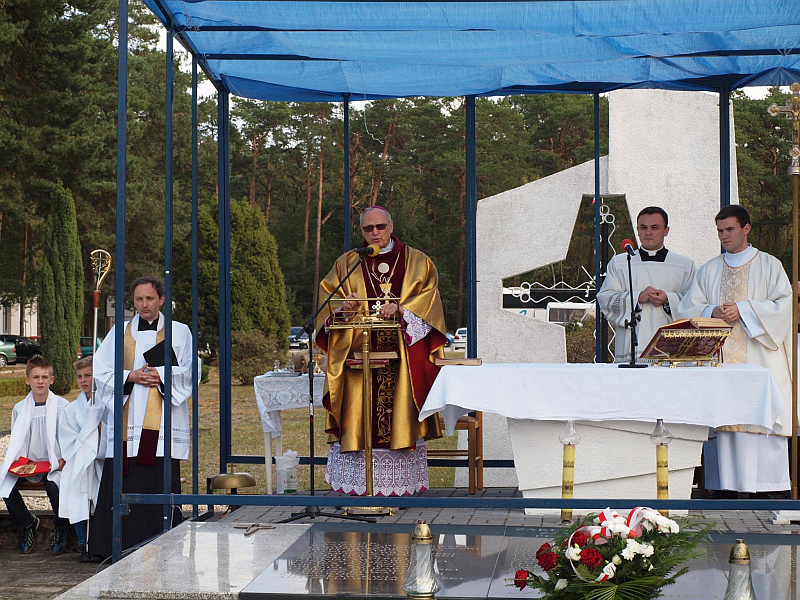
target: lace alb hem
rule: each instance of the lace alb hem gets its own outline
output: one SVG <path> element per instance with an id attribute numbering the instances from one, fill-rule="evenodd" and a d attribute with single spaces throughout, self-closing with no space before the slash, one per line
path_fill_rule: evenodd
<path id="1" fill-rule="evenodd" d="M 414 449 L 405 450 L 373 449 L 372 457 L 373 467 L 373 495 L 396 496 L 408 495 L 423 491 L 428 488 L 428 474 L 426 445 L 424 440 L 420 440 Z M 366 495 L 366 485 L 364 451 L 341 453 L 340 444 L 337 442 L 330 445 L 325 480 L 337 492 L 354 495 Z"/>

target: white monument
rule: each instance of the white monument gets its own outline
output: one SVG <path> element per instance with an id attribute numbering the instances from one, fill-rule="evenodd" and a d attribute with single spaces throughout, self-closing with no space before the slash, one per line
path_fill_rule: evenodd
<path id="1" fill-rule="evenodd" d="M 699 266 L 720 252 L 713 217 L 719 209 L 719 155 L 718 96 L 710 93 L 651 90 L 625 90 L 609 93 L 609 155 L 600 159 L 600 195 L 625 196 L 632 224 L 640 209 L 653 204 L 663 207 L 671 217 L 667 247 L 692 258 Z M 477 202 L 477 308 L 478 312 L 477 355 L 487 362 L 566 362 L 565 336 L 563 327 L 502 310 L 502 280 L 565 259 L 582 196 L 594 196 L 594 160 Z M 575 497 L 631 497 L 635 493 L 655 498 L 655 460 L 649 436 L 654 424 L 623 422 L 579 425 L 584 441 L 576 450 Z M 528 464 L 548 465 L 545 469 L 526 475 L 518 482 L 514 469 L 485 469 L 485 486 L 519 486 L 526 497 L 560 497 L 560 434 L 564 423 L 507 420 L 497 415 L 484 413 L 484 459 L 511 459 L 525 448 Z M 676 438 L 670 446 L 671 490 L 690 489 L 692 471 L 700 462 L 700 447 L 706 431 L 692 426 L 669 426 Z M 595 440 L 607 447 L 627 447 L 643 453 L 642 459 L 628 464 L 626 473 L 612 473 L 586 450 Z M 731 139 L 731 202 L 738 203 L 735 144 Z M 466 486 L 466 469 L 456 469 L 456 486 Z M 466 437 L 462 431 L 458 447 L 466 448 Z M 597 487 L 600 480 L 612 483 Z"/>

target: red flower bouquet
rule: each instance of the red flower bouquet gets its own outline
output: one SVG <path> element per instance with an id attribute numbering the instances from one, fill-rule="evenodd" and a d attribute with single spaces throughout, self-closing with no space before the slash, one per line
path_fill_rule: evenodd
<path id="1" fill-rule="evenodd" d="M 660 596 L 660 588 L 672 583 L 689 569 L 679 566 L 684 562 L 699 555 L 699 545 L 708 539 L 709 526 L 697 526 L 686 520 L 672 520 L 649 508 L 640 507 L 632 510 L 625 518 L 609 508 L 597 515 L 590 515 L 556 535 L 552 543 L 543 544 L 536 553 L 540 572 L 521 569 L 514 575 L 513 584 L 522 591 L 527 587 L 542 590 L 547 600 L 582 600 L 586 598 L 633 598 L 644 600 Z"/>

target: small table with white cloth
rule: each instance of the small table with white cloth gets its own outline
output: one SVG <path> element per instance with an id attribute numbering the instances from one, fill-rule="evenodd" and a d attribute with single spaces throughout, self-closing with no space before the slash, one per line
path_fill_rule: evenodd
<path id="1" fill-rule="evenodd" d="M 279 457 L 282 453 L 282 429 L 280 411 L 288 409 L 308 408 L 309 402 L 309 383 L 307 374 L 296 376 L 288 376 L 269 372 L 254 378 L 254 384 L 256 399 L 261 419 L 264 436 L 267 494 L 272 494 L 272 440 L 275 440 L 275 455 Z M 326 374 L 314 374 L 314 404 L 321 407 Z"/>
<path id="2" fill-rule="evenodd" d="M 445 366 L 440 371 L 420 413 L 420 420 L 442 411 L 447 433 L 451 436 L 457 418 L 471 411 L 493 412 L 507 417 L 519 487 L 525 498 L 560 498 L 562 447 L 558 439 L 567 421 L 574 420 L 583 440 L 576 446 L 574 498 L 652 498 L 656 497 L 655 453 L 649 438 L 657 419 L 663 420 L 675 438 L 669 447 L 670 499 L 690 498 L 694 467 L 699 466 L 703 442 L 707 439 L 708 428 L 740 424 L 758 425 L 772 432 L 785 403 L 769 370 L 755 365 L 724 365 L 720 367 L 651 367 L 644 369 L 620 369 L 617 365 L 579 364 L 527 364 L 499 363 L 476 366 Z"/>

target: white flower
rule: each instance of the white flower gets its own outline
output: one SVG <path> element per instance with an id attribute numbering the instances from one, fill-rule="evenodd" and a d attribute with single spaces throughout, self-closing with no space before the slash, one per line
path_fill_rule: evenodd
<path id="1" fill-rule="evenodd" d="M 555 589 L 556 590 L 561 590 L 567 587 L 568 581 L 567 579 L 560 579 L 556 582 Z"/>
<path id="2" fill-rule="evenodd" d="M 648 571 L 654 570 L 652 569 L 654 568 L 652 564 L 651 564 L 648 569 Z"/>
<path id="3" fill-rule="evenodd" d="M 626 520 L 621 517 L 611 519 L 607 520 L 604 524 L 612 534 L 616 534 L 622 537 L 628 537 L 630 530 L 625 521 Z"/>
<path id="4" fill-rule="evenodd" d="M 607 575 L 608 579 L 612 579 L 615 575 L 616 569 L 615 565 L 612 563 L 608 563 L 602 570 L 603 574 Z"/>
<path id="5" fill-rule="evenodd" d="M 620 565 L 622 562 L 622 558 L 621 560 L 620 556 L 615 554 L 612 559 L 612 563 L 615 565 Z"/>
<path id="6" fill-rule="evenodd" d="M 573 561 L 580 561 L 580 555 L 581 551 L 579 546 L 576 543 L 573 547 L 567 548 L 565 554 L 567 558 Z"/>
<path id="7" fill-rule="evenodd" d="M 622 556 L 627 560 L 631 560 L 638 554 L 648 557 L 653 556 L 654 548 L 651 544 L 645 543 L 640 543 L 633 539 L 628 539 L 625 547 L 622 551 Z"/>
<path id="8" fill-rule="evenodd" d="M 645 519 L 641 523 L 643 529 L 649 532 L 653 530 L 653 526 L 651 522 Z"/>
<path id="9" fill-rule="evenodd" d="M 649 515 L 647 518 L 652 522 L 655 522 L 658 527 L 660 531 L 665 532 L 678 533 L 680 529 L 678 525 L 675 521 L 663 516 L 659 512 L 652 515 L 651 519 Z"/>

